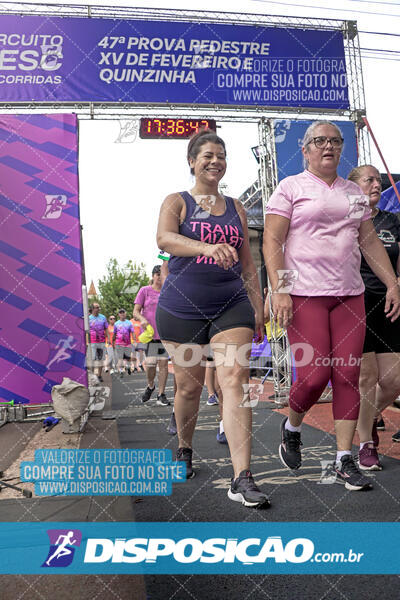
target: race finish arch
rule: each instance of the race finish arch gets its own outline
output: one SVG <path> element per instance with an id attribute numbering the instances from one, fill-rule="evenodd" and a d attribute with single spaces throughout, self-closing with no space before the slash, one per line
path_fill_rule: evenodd
<path id="1" fill-rule="evenodd" d="M 76 122 L 82 119 L 141 119 L 142 135 L 172 137 L 189 135 L 205 122 L 259 122 L 260 177 L 243 200 L 246 208 L 250 208 L 257 194 L 261 196 L 264 207 L 278 179 L 273 119 L 290 120 L 328 118 L 352 123 L 360 159 L 365 162 L 369 156 L 369 140 L 362 127 L 365 108 L 359 42 L 355 22 L 219 12 L 6 3 L 0 6 L 0 134 L 2 138 L 0 165 L 2 169 L 0 211 L 6 234 L 2 236 L 0 248 L 8 263 L 0 284 L 1 322 L 0 363 L 0 400 L 27 403 L 49 403 L 51 387 L 65 376 L 86 383 L 82 288 L 84 273 L 80 235 L 77 166 L 78 140 Z"/>

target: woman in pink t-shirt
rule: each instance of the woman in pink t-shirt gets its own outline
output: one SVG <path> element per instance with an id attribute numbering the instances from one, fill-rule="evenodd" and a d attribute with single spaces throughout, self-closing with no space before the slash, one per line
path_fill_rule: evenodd
<path id="1" fill-rule="evenodd" d="M 159 391 L 156 403 L 162 406 L 168 406 L 170 403 L 166 396 L 165 391 L 168 375 L 168 356 L 158 334 L 155 316 L 161 288 L 161 265 L 155 265 L 152 271 L 152 284 L 141 288 L 138 293 L 134 305 L 133 317 L 140 322 L 143 332 L 150 324 L 154 331 L 153 339 L 146 346 L 145 352 L 146 356 L 145 362 L 146 368 L 147 386 L 141 398 L 143 403 L 147 402 L 151 397 L 155 389 L 155 383 L 156 371 L 157 365 L 159 370 L 158 379 L 158 383 Z"/>
<path id="2" fill-rule="evenodd" d="M 281 441 L 279 452 L 283 464 L 292 470 L 301 466 L 301 423 L 306 413 L 317 401 L 331 379 L 333 395 L 333 412 L 337 441 L 337 454 L 334 466 L 338 479 L 350 490 L 371 489 L 370 480 L 360 472 L 351 455 L 351 449 L 359 411 L 360 397 L 358 387 L 361 357 L 365 333 L 364 285 L 360 273 L 361 249 L 372 270 L 386 286 L 386 315 L 393 320 L 400 315 L 400 296 L 395 275 L 386 252 L 376 233 L 370 218 L 368 199 L 357 185 L 338 176 L 337 171 L 343 145 L 342 133 L 336 125 L 327 121 L 316 121 L 306 130 L 302 150 L 306 165 L 306 171 L 282 180 L 271 197 L 266 210 L 264 237 L 264 254 L 271 286 L 273 314 L 279 325 L 288 328 L 288 336 L 296 362 L 297 379 L 291 390 L 289 416 L 281 423 Z"/>

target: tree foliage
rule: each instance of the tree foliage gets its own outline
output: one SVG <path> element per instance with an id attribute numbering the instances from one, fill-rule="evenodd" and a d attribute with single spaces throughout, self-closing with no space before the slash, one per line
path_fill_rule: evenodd
<path id="1" fill-rule="evenodd" d="M 136 296 L 141 287 L 149 284 L 149 279 L 145 271 L 145 267 L 143 263 L 137 264 L 130 260 L 125 265 L 120 266 L 116 258 L 111 258 L 106 267 L 107 271 L 105 276 L 98 281 L 98 299 L 101 309 L 101 313 L 107 317 L 113 313 L 118 320 L 118 313 L 119 308 L 124 308 L 127 312 L 127 318 L 132 318 L 132 313 Z"/>

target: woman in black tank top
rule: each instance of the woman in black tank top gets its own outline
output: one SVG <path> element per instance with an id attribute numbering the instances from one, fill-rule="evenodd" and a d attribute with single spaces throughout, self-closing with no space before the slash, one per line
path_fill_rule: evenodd
<path id="1" fill-rule="evenodd" d="M 223 423 L 230 450 L 234 473 L 228 495 L 231 499 L 253 507 L 269 507 L 269 501 L 256 485 L 250 470 L 252 417 L 249 396 L 249 374 L 248 363 L 254 329 L 261 340 L 263 336 L 263 303 L 256 271 L 250 252 L 246 216 L 243 208 L 237 201 L 223 196 L 219 193 L 218 186 L 226 170 L 225 143 L 214 132 L 203 130 L 191 139 L 188 149 L 188 162 L 196 182 L 190 193 L 175 193 L 168 196 L 161 207 L 157 236 L 158 247 L 170 253 L 169 273 L 161 292 L 156 317 L 160 336 L 173 362 L 177 388 L 175 399 L 175 412 L 178 434 L 177 460 L 185 461 L 187 479 L 194 476 L 192 464 L 192 443 L 204 381 L 209 344 L 214 351 L 218 379 L 224 399 Z"/>
<path id="2" fill-rule="evenodd" d="M 366 333 L 361 363 L 360 380 L 360 411 L 357 425 L 360 441 L 359 460 L 360 470 L 381 470 L 382 466 L 378 454 L 379 437 L 377 431 L 377 415 L 393 402 L 400 393 L 400 318 L 394 321 L 386 316 L 385 287 L 373 272 L 364 256 L 362 256 L 361 267 L 361 274 L 365 285 Z M 373 225 L 387 252 L 395 273 L 400 274 L 400 224 L 396 215 L 378 208 L 381 195 L 381 177 L 379 171 L 371 165 L 363 165 L 353 169 L 348 178 L 358 184 L 363 192 L 369 196 Z"/>

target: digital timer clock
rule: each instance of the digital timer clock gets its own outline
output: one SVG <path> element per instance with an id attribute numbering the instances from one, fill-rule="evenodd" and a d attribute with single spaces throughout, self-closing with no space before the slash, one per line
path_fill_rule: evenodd
<path id="1" fill-rule="evenodd" d="M 141 139 L 187 139 L 202 129 L 209 129 L 216 132 L 216 121 L 205 119 L 201 120 L 195 119 L 154 118 L 142 118 L 140 122 L 140 130 L 139 134 Z"/>

